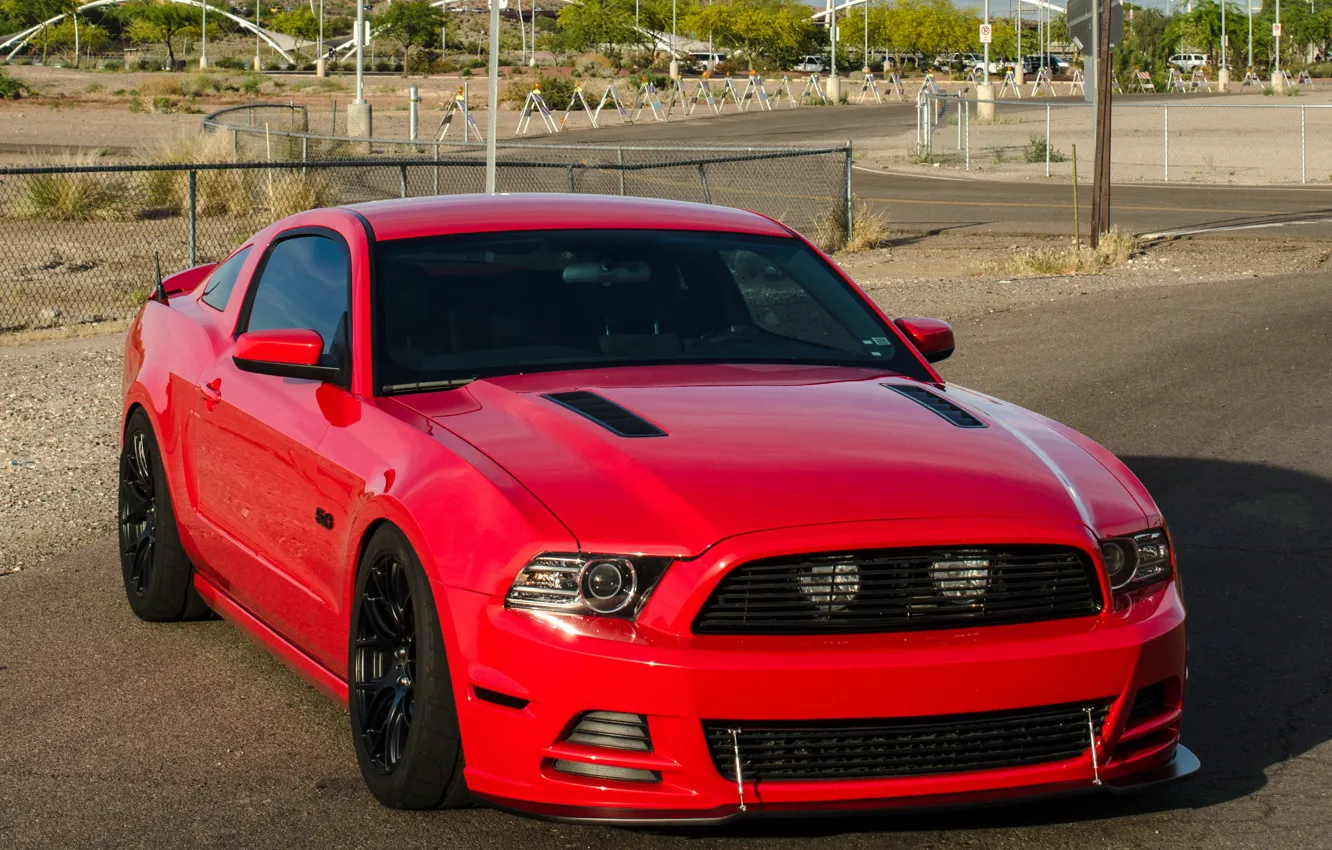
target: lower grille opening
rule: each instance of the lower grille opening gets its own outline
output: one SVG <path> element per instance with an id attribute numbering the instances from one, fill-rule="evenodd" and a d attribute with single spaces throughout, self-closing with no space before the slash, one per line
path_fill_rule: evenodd
<path id="1" fill-rule="evenodd" d="M 1100 734 L 1111 700 L 1105 699 L 1082 703 L 963 715 L 883 719 L 787 722 L 704 721 L 704 731 L 716 769 L 728 780 L 736 781 L 735 756 L 730 730 L 737 727 L 741 769 L 745 780 L 839 780 L 927 775 L 1014 767 L 1062 761 L 1082 756 L 1089 750 L 1088 708 L 1096 734 Z"/>
<path id="2" fill-rule="evenodd" d="M 553 761 L 555 770 L 572 775 L 601 780 L 612 780 L 634 782 L 661 782 L 661 774 L 657 771 L 600 764 L 594 764 L 562 759 Z"/>
<path id="3" fill-rule="evenodd" d="M 1138 690 L 1126 724 L 1126 728 L 1131 728 L 1152 719 L 1166 710 L 1166 682 L 1162 681 Z"/>
<path id="4" fill-rule="evenodd" d="M 589 746 L 645 752 L 651 752 L 652 748 L 646 719 L 643 715 L 605 711 L 591 711 L 581 714 L 565 737 L 565 741 Z"/>

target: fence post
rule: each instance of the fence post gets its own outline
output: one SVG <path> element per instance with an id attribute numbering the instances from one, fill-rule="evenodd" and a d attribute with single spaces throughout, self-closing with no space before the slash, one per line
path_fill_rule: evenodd
<path id="1" fill-rule="evenodd" d="M 232 150 L 233 154 L 238 154 L 238 129 L 234 127 L 232 129 Z"/>
<path id="2" fill-rule="evenodd" d="M 575 193 L 576 189 L 574 169 L 574 165 L 570 164 L 568 167 L 568 189 L 569 193 Z"/>
<path id="3" fill-rule="evenodd" d="M 330 128 L 330 136 L 337 136 L 336 121 L 337 123 L 337 102 L 335 99 L 332 103 L 332 114 Z"/>
<path id="4" fill-rule="evenodd" d="M 196 170 L 189 170 L 188 175 L 188 243 L 189 267 L 197 265 L 197 244 L 196 240 L 197 230 L 197 174 Z"/>
<path id="5" fill-rule="evenodd" d="M 1301 183 L 1306 184 L 1306 107 L 1300 106 L 1300 133 L 1301 155 Z"/>
<path id="6" fill-rule="evenodd" d="M 852 187 L 853 147 L 852 140 L 848 139 L 846 144 L 845 167 L 845 187 L 844 191 L 845 203 L 845 225 L 848 242 L 850 240 L 853 228 L 853 200 Z"/>
<path id="7" fill-rule="evenodd" d="M 407 167 L 405 164 L 399 166 L 400 172 L 400 197 L 405 198 L 407 197 Z"/>
<path id="8" fill-rule="evenodd" d="M 440 194 L 439 179 L 439 166 L 436 164 L 433 170 L 433 192 L 436 196 Z M 435 162 L 438 163 L 439 157 L 439 144 L 437 141 L 434 145 L 433 156 Z"/>
<path id="9" fill-rule="evenodd" d="M 706 163 L 699 163 L 698 167 L 705 203 L 711 204 L 712 202 L 706 171 Z"/>
<path id="10" fill-rule="evenodd" d="M 970 135 L 969 112 L 968 110 L 966 119 L 965 140 L 965 170 L 970 171 Z"/>
<path id="11" fill-rule="evenodd" d="M 1163 103 L 1163 155 L 1164 181 L 1168 183 L 1169 175 L 1168 146 L 1168 104 Z"/>
<path id="12" fill-rule="evenodd" d="M 1051 124 L 1051 106 L 1047 102 L 1046 111 L 1046 125 L 1045 148 L 1045 176 L 1049 177 L 1050 173 Z"/>
<path id="13" fill-rule="evenodd" d="M 617 147 L 617 157 L 619 168 L 619 188 L 621 197 L 626 195 L 626 186 L 624 164 L 624 150 L 622 145 Z"/>
<path id="14" fill-rule="evenodd" d="M 308 161 L 308 136 L 302 135 L 301 140 L 301 161 L 304 162 Z M 303 177 L 308 175 L 308 168 L 302 167 L 302 174 Z"/>
<path id="15" fill-rule="evenodd" d="M 962 145 L 962 136 L 963 132 L 962 125 L 963 118 L 962 113 L 965 108 L 965 102 L 961 93 L 957 95 L 958 100 L 957 131 L 957 149 L 961 151 Z"/>

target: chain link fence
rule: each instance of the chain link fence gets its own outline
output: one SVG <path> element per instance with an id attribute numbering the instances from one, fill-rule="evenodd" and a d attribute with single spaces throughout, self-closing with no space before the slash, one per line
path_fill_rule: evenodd
<path id="1" fill-rule="evenodd" d="M 1143 181 L 1247 185 L 1332 184 L 1332 104 L 1234 104 L 1114 101 L 1112 108 L 1112 165 L 1114 182 Z M 1095 144 L 1092 105 L 1082 102 L 1040 102 L 1032 100 L 979 101 L 924 92 L 918 99 L 917 161 L 952 161 L 969 171 L 1014 178 L 1044 176 L 1071 179 L 1073 146 L 1086 166 L 1080 169 L 1080 180 L 1091 181 L 1090 163 Z"/>
<path id="2" fill-rule="evenodd" d="M 154 282 L 154 253 L 158 253 L 164 273 L 222 258 L 251 234 L 277 219 L 311 208 L 393 198 L 481 192 L 485 181 L 485 152 L 474 145 L 402 145 L 351 139 L 316 139 L 321 143 L 337 144 L 347 159 L 310 157 L 312 139 L 291 128 L 275 135 L 270 121 L 267 129 L 237 134 L 236 154 L 224 153 L 223 161 L 157 165 L 0 168 L 0 332 L 122 318 L 133 314 Z M 737 148 L 504 145 L 496 170 L 500 192 L 572 192 L 664 198 L 732 206 L 759 211 L 808 234 L 829 249 L 840 247 L 851 227 L 850 146 Z M 247 161 L 258 132 L 272 161 Z M 281 106 L 294 128 L 302 110 Z M 558 226 L 558 222 L 533 222 L 533 226 Z"/>

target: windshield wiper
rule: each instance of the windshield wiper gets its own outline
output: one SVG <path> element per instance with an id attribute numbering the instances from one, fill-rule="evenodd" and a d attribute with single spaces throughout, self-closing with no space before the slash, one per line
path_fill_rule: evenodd
<path id="1" fill-rule="evenodd" d="M 441 380 L 393 384 L 382 387 L 382 391 L 385 395 L 389 395 L 406 392 L 416 392 L 434 390 L 453 389 L 465 386 L 476 380 L 476 377 L 460 377 Z"/>

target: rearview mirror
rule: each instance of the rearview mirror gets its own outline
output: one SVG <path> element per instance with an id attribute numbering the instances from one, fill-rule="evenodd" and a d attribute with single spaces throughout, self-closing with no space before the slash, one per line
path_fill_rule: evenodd
<path id="1" fill-rule="evenodd" d="M 933 363 L 946 359 L 955 351 L 955 342 L 953 330 L 949 324 L 941 320 L 929 318 L 909 317 L 895 320 L 896 326 L 902 331 L 928 362 Z"/>
<path id="2" fill-rule="evenodd" d="M 320 381 L 337 381 L 342 371 L 334 366 L 318 365 L 324 350 L 324 341 L 319 333 L 306 329 L 272 329 L 244 333 L 236 340 L 233 361 L 239 369 L 253 373 Z"/>

